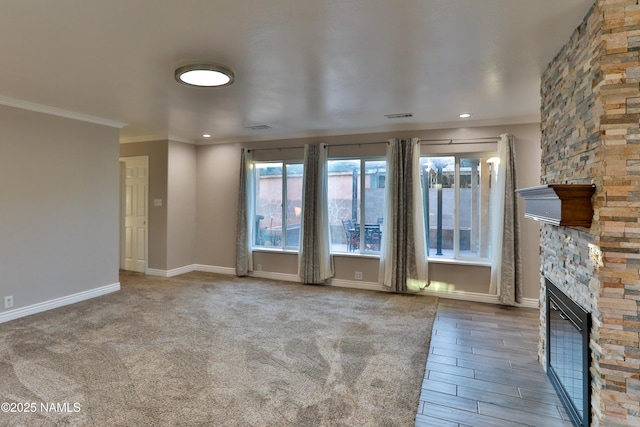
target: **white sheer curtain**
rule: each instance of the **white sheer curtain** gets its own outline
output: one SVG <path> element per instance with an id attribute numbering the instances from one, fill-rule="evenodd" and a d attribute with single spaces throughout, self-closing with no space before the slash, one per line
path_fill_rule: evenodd
<path id="1" fill-rule="evenodd" d="M 328 195 L 327 155 L 328 149 L 326 144 L 305 144 L 303 180 L 301 235 L 300 248 L 298 258 L 298 273 L 303 283 L 310 284 L 321 284 L 334 275 L 332 258 L 330 254 L 330 233 L 327 201 Z"/>
<path id="2" fill-rule="evenodd" d="M 428 285 L 428 268 L 424 222 L 424 215 L 420 177 L 419 159 L 420 155 L 420 140 L 416 138 L 410 140 L 389 139 L 387 150 L 387 171 L 384 226 L 380 260 L 379 282 L 386 288 L 397 293 L 417 292 Z"/>
<path id="3" fill-rule="evenodd" d="M 522 302 L 521 264 L 519 234 L 519 220 L 517 210 L 515 164 L 515 139 L 513 135 L 507 134 L 501 134 L 498 143 L 498 155 L 499 161 L 494 164 L 496 171 L 490 197 L 492 202 L 490 209 L 492 240 L 492 257 L 490 293 L 499 295 L 500 303 L 507 305 L 514 305 Z"/>
<path id="4" fill-rule="evenodd" d="M 253 241 L 255 234 L 255 211 L 253 201 L 255 197 L 255 182 L 253 174 L 253 169 L 252 154 L 250 150 L 242 149 L 241 156 L 239 183 L 239 192 L 237 222 L 236 261 L 236 274 L 239 276 L 247 276 L 253 269 L 253 260 L 252 253 Z"/>

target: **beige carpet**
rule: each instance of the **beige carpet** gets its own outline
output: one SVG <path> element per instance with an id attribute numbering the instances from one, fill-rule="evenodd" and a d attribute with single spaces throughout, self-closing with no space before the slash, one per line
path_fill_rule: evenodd
<path id="1" fill-rule="evenodd" d="M 192 273 L 167 279 L 125 273 L 121 276 L 122 291 L 0 325 L 0 402 L 8 402 L 13 409 L 29 413 L 0 412 L 0 425 L 17 426 L 354 426 L 413 426 L 436 308 L 435 298 L 296 284 L 202 273 Z"/>

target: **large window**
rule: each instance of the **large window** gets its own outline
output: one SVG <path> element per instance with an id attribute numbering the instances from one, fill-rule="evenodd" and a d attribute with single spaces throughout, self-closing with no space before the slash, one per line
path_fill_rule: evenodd
<path id="1" fill-rule="evenodd" d="M 254 247 L 286 248 L 297 249 L 299 245 L 302 203 L 302 191 L 303 165 L 299 163 L 267 162 L 255 162 L 254 166 L 255 174 L 255 209 L 256 217 L 254 243 Z"/>
<path id="2" fill-rule="evenodd" d="M 427 233 L 429 258 L 468 259 L 479 261 L 488 261 L 490 257 L 490 249 L 491 235 L 489 215 L 489 208 L 491 201 L 491 184 L 495 177 L 493 166 L 494 155 L 455 155 L 455 156 L 421 157 L 420 162 L 424 194 L 425 226 Z"/>
<path id="3" fill-rule="evenodd" d="M 332 245 L 332 252 L 371 253 L 379 253 L 382 233 L 384 225 L 384 207 L 386 168 L 386 161 L 378 159 L 336 159 L 328 161 L 328 206 Z"/>

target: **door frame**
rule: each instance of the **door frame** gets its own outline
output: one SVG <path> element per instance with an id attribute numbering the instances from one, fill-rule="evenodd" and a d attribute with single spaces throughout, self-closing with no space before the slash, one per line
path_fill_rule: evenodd
<path id="1" fill-rule="evenodd" d="M 120 170 L 120 269 L 124 271 L 125 263 L 125 238 L 126 190 L 126 166 L 127 160 L 144 160 L 145 168 L 146 172 L 145 177 L 145 189 L 146 211 L 146 220 L 144 226 L 145 231 L 144 252 L 144 273 L 146 274 L 148 267 L 148 252 L 149 226 L 148 228 L 150 211 L 149 206 L 149 155 L 143 155 L 141 156 L 125 156 L 119 158 Z"/>

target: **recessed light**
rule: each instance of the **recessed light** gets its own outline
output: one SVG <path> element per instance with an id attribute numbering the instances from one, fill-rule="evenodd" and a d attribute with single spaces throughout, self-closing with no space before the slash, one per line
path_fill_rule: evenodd
<path id="1" fill-rule="evenodd" d="M 229 85 L 233 83 L 234 79 L 234 73 L 229 69 L 222 66 L 211 64 L 191 64 L 180 67 L 175 70 L 175 79 L 179 82 L 190 86 L 207 87 L 216 87 Z"/>
<path id="2" fill-rule="evenodd" d="M 209 134 L 203 134 L 202 137 L 206 138 L 210 138 L 212 136 Z"/>
<path id="3" fill-rule="evenodd" d="M 467 118 L 471 117 L 471 114 L 469 113 L 463 113 L 459 114 L 459 117 L 462 118 Z"/>

